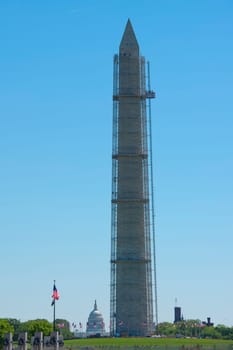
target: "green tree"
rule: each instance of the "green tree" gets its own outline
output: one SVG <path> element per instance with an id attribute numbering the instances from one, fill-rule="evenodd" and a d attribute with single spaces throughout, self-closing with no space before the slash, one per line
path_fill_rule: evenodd
<path id="1" fill-rule="evenodd" d="M 15 319 L 13 318 L 9 318 L 8 321 L 11 326 L 13 326 L 14 330 L 14 334 L 13 339 L 15 342 L 18 338 L 19 332 L 19 328 L 21 323 L 20 320 Z"/>
<path id="2" fill-rule="evenodd" d="M 20 331 L 18 332 L 28 332 L 28 335 L 29 341 L 35 332 L 43 332 L 44 335 L 48 336 L 53 330 L 53 324 L 48 321 L 44 319 L 38 319 L 34 320 L 31 320 L 21 323 L 18 330 Z"/>
<path id="3" fill-rule="evenodd" d="M 175 336 L 177 332 L 177 328 L 176 328 L 175 324 L 167 322 L 163 322 L 158 324 L 158 332 L 160 335 L 171 336 Z"/>
<path id="4" fill-rule="evenodd" d="M 3 342 L 3 338 L 5 333 L 14 333 L 14 328 L 9 322 L 7 319 L 0 319 L 0 345 L 2 348 Z"/>
<path id="5" fill-rule="evenodd" d="M 215 330 L 221 334 L 221 338 L 224 339 L 229 339 L 227 340 L 233 339 L 233 328 L 231 327 L 227 327 L 224 325 L 220 325 L 222 324 L 215 326 Z"/>
<path id="6" fill-rule="evenodd" d="M 214 326 L 208 326 L 204 327 L 204 328 L 202 332 L 202 334 L 204 338 L 221 339 L 221 334 L 217 328 L 216 330 Z"/>
<path id="7" fill-rule="evenodd" d="M 56 330 L 62 335 L 64 339 L 68 339 L 72 338 L 73 335 L 70 330 L 70 325 L 69 321 L 68 321 L 64 319 L 56 319 L 55 322 L 56 326 Z"/>
<path id="8" fill-rule="evenodd" d="M 198 319 L 189 319 L 182 322 L 186 323 L 185 324 L 185 336 L 192 337 L 200 337 L 201 329 L 201 321 Z"/>

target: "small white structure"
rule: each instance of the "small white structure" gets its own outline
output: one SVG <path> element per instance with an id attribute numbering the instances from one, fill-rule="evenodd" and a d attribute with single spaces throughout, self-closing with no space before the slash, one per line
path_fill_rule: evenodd
<path id="1" fill-rule="evenodd" d="M 89 315 L 87 324 L 86 329 L 86 335 L 87 337 L 96 336 L 102 336 L 106 335 L 105 328 L 104 320 L 102 315 L 98 309 L 97 308 L 97 304 L 95 299 L 94 308 Z"/>

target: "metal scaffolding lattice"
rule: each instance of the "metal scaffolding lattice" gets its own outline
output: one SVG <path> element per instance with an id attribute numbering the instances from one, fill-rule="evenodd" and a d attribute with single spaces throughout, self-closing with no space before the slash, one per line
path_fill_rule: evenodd
<path id="1" fill-rule="evenodd" d="M 137 46 L 135 45 L 136 50 L 129 54 L 123 53 L 114 56 L 113 85 L 113 111 L 112 176 L 112 201 L 111 224 L 111 272 L 110 295 L 110 334 L 124 336 L 144 336 L 152 334 L 158 321 L 155 247 L 154 208 L 151 123 L 151 99 L 155 97 L 155 93 L 150 88 L 149 63 L 147 67 L 148 76 L 146 81 L 146 66 L 144 57 L 137 55 Z M 127 40 L 132 33 L 128 27 Z"/>

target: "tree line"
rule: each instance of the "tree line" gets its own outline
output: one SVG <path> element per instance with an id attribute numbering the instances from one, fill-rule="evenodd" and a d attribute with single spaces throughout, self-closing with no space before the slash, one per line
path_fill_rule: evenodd
<path id="1" fill-rule="evenodd" d="M 13 333 L 13 341 L 17 341 L 18 337 L 21 332 L 27 332 L 29 341 L 33 335 L 34 336 L 35 332 L 43 332 L 44 336 L 49 336 L 53 330 L 53 324 L 45 319 L 29 320 L 25 322 L 12 318 L 6 319 L 8 318 L 2 318 L 0 321 L 0 346 L 3 342 L 3 338 L 5 333 Z M 70 330 L 70 325 L 68 321 L 64 319 L 56 319 L 55 323 L 56 325 L 56 330 L 59 331 L 61 335 L 63 335 L 64 339 L 69 339 L 74 335 Z"/>
<path id="2" fill-rule="evenodd" d="M 185 320 L 179 322 L 173 323 L 165 322 L 159 323 L 155 331 L 155 333 L 161 336 L 168 337 L 174 337 L 207 338 L 218 339 L 233 340 L 233 327 L 229 327 L 221 324 L 214 326 L 209 326 L 203 323 L 199 320 Z M 52 323 L 45 319 L 41 319 L 31 320 L 25 322 L 12 318 L 7 319 L 3 317 L 0 321 L 0 345 L 3 341 L 4 334 L 11 332 L 13 335 L 13 340 L 17 342 L 18 337 L 21 332 L 28 332 L 28 340 L 30 341 L 31 337 L 37 332 L 43 332 L 44 336 L 49 336 L 53 329 L 53 323 Z M 56 319 L 55 323 L 56 325 L 56 330 L 66 339 L 70 339 L 73 337 L 73 333 L 70 330 L 70 325 L 69 321 L 62 319 Z"/>
<path id="3" fill-rule="evenodd" d="M 170 337 L 176 337 L 205 338 L 218 339 L 233 340 L 233 327 L 229 327 L 221 324 L 214 326 L 209 326 L 203 323 L 199 320 L 187 320 L 174 323 L 164 322 L 158 324 L 156 333 L 161 336 Z"/>

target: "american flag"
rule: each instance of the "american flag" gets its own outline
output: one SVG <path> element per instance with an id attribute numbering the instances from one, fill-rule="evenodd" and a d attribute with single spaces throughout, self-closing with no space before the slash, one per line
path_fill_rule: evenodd
<path id="1" fill-rule="evenodd" d="M 61 323 L 57 324 L 57 327 L 60 328 L 64 328 L 65 324 L 64 326 L 64 323 Z"/>
<path id="2" fill-rule="evenodd" d="M 56 299 L 57 301 L 60 297 L 59 293 L 56 287 L 55 283 L 54 283 L 52 296 L 53 300 L 51 305 L 53 306 L 55 302 Z"/>

